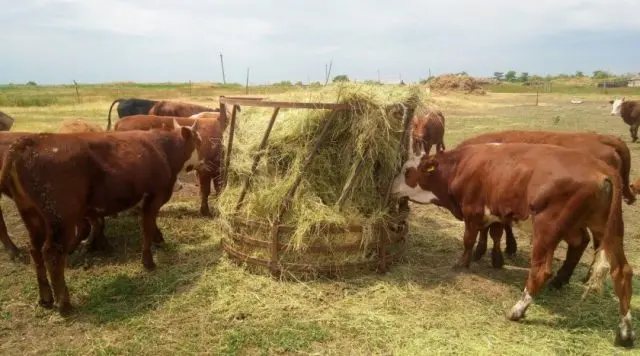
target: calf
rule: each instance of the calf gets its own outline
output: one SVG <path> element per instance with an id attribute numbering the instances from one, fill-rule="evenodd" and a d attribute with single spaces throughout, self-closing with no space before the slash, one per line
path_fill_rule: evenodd
<path id="1" fill-rule="evenodd" d="M 530 222 L 533 232 L 530 270 L 522 298 L 512 308 L 507 318 L 516 321 L 523 317 L 532 300 L 551 276 L 554 251 L 562 239 L 568 243 L 567 257 L 554 279 L 566 279 L 578 262 L 586 246 L 581 229 L 588 227 L 601 243 L 596 253 L 593 266 L 594 270 L 590 280 L 592 286 L 601 287 L 606 269 L 610 267 L 614 288 L 619 300 L 621 322 L 619 326 L 617 341 L 623 344 L 632 344 L 635 337 L 631 324 L 630 303 L 632 292 L 632 270 L 623 251 L 622 184 L 618 172 L 610 166 L 583 151 L 545 144 L 511 143 L 494 143 L 462 146 L 434 156 L 417 157 L 405 163 L 401 173 L 393 181 L 393 192 L 397 195 L 424 204 L 432 203 L 445 208 L 465 224 L 464 251 L 456 266 L 468 268 L 474 243 L 479 230 L 494 222 L 510 224 Z"/>
<path id="2" fill-rule="evenodd" d="M 640 126 L 640 101 L 625 100 L 625 96 L 620 99 L 612 100 L 608 101 L 612 106 L 611 115 L 614 116 L 620 115 L 625 123 L 630 126 L 630 133 L 632 140 L 632 142 L 636 142 L 638 138 L 638 134 L 637 133 Z"/>
<path id="3" fill-rule="evenodd" d="M 219 112 L 219 108 L 211 108 L 199 105 L 188 103 L 177 102 L 167 101 L 159 101 L 146 113 L 150 115 L 161 116 L 188 117 L 203 112 Z"/>
<path id="4" fill-rule="evenodd" d="M 430 152 L 431 146 L 436 144 L 436 153 L 446 150 L 443 139 L 445 128 L 445 118 L 441 111 L 438 110 L 434 111 L 429 111 L 423 115 L 417 115 L 413 117 L 412 124 L 412 150 L 415 155 L 420 155 L 423 148 L 427 156 Z"/>
<path id="5" fill-rule="evenodd" d="M 223 187 L 222 163 L 224 154 L 223 139 L 223 134 L 226 127 L 226 115 L 220 115 L 216 118 L 206 118 L 197 119 L 181 117 L 176 117 L 145 115 L 136 115 L 124 118 L 116 123 L 114 130 L 119 131 L 140 130 L 159 129 L 171 127 L 174 120 L 181 125 L 191 125 L 197 122 L 201 123 L 199 132 L 203 142 L 198 149 L 198 153 L 199 159 L 203 161 L 202 169 L 197 169 L 196 172 L 199 180 L 201 204 L 200 209 L 200 213 L 204 216 L 213 217 L 209 206 L 208 199 L 211 192 L 211 186 L 212 180 L 215 189 L 216 199 Z"/>
<path id="6" fill-rule="evenodd" d="M 108 118 L 108 124 L 106 130 L 110 130 L 111 126 L 111 112 L 114 105 L 118 103 L 117 111 L 119 118 L 139 114 L 148 114 L 151 108 L 159 101 L 155 100 L 132 98 L 124 99 L 120 98 L 113 101 L 109 109 Z"/>
<path id="7" fill-rule="evenodd" d="M 197 121 L 193 127 L 178 127 L 172 131 L 157 130 L 124 132 L 55 134 L 46 133 L 19 138 L 10 146 L 0 172 L 0 187 L 10 191 L 30 235 L 31 253 L 36 269 L 39 291 L 39 304 L 50 308 L 56 298 L 62 315 L 72 310 L 64 275 L 66 254 L 77 244 L 76 224 L 86 218 L 101 218 L 132 207 L 142 200 L 142 263 L 147 270 L 156 268 L 150 248 L 152 242 L 161 243 L 164 239 L 156 223 L 158 211 L 170 198 L 179 171 L 198 164 L 195 151 L 200 142 Z M 49 275 L 54 292 L 52 295 L 46 271 Z"/>
<path id="8" fill-rule="evenodd" d="M 618 171 L 622 179 L 623 185 L 622 192 L 627 204 L 633 204 L 636 199 L 630 188 L 629 180 L 631 161 L 630 151 L 626 144 L 618 137 L 590 132 L 575 132 L 567 133 L 563 132 L 531 131 L 508 130 L 504 131 L 486 133 L 473 137 L 462 142 L 456 147 L 482 143 L 515 143 L 513 142 L 551 144 L 564 147 L 580 149 L 605 162 Z M 486 251 L 488 228 L 492 229 L 491 234 L 494 245 L 492 252 L 492 265 L 496 268 L 501 268 L 504 260 L 499 247 L 503 227 L 506 233 L 506 253 L 511 256 L 517 251 L 517 244 L 510 225 L 503 225 L 495 223 L 481 230 L 477 248 L 474 254 L 474 259 L 479 260 Z M 597 248 L 598 241 L 594 241 L 594 249 Z M 589 234 L 584 230 L 582 234 Z"/>

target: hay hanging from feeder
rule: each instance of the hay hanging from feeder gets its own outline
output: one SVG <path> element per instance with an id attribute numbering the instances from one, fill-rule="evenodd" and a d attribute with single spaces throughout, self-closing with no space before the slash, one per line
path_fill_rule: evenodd
<path id="1" fill-rule="evenodd" d="M 231 229 L 234 219 L 270 224 L 277 220 L 283 200 L 301 169 L 327 120 L 333 119 L 329 130 L 301 181 L 290 205 L 281 218 L 280 224 L 293 227 L 293 231 L 280 240 L 290 251 L 301 252 L 319 240 L 328 246 L 349 242 L 350 234 L 339 235 L 340 241 L 333 241 L 338 235 L 327 234 L 328 230 L 356 225 L 362 226 L 362 233 L 352 237 L 359 240 L 363 251 L 368 244 L 377 241 L 376 227 L 383 226 L 395 218 L 389 208 L 394 199 L 386 200 L 387 190 L 402 163 L 399 148 L 403 133 L 403 113 L 396 104 L 402 103 L 413 109 L 422 101 L 421 91 L 414 87 L 387 87 L 344 84 L 337 88 L 329 88 L 311 93 L 288 94 L 284 97 L 272 96 L 272 100 L 320 102 L 334 102 L 339 94 L 339 103 L 348 104 L 350 110 L 333 112 L 326 110 L 281 110 L 273 127 L 266 147 L 243 203 L 236 213 L 236 203 L 248 175 L 268 121 L 270 109 L 243 106 L 242 114 L 238 116 L 227 186 L 218 199 L 222 221 Z M 345 193 L 344 206 L 340 209 L 339 200 L 349 179 L 354 180 L 351 191 Z"/>

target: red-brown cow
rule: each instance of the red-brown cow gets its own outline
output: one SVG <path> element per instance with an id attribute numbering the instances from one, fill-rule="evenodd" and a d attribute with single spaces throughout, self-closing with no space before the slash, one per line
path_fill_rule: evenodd
<path id="1" fill-rule="evenodd" d="M 195 104 L 178 102 L 168 101 L 159 101 L 152 106 L 148 113 L 149 115 L 162 116 L 182 117 L 186 117 L 203 112 L 215 112 L 219 111 L 219 108 L 211 108 Z"/>
<path id="2" fill-rule="evenodd" d="M 554 279 L 566 279 L 578 262 L 586 246 L 581 228 L 589 228 L 601 243 L 594 258 L 591 286 L 600 287 L 609 266 L 616 293 L 619 299 L 621 321 L 617 340 L 622 344 L 633 344 L 635 334 L 631 325 L 630 302 L 632 294 L 632 270 L 623 252 L 622 185 L 620 175 L 612 167 L 582 151 L 553 145 L 520 143 L 492 143 L 463 146 L 432 156 L 417 157 L 405 163 L 401 173 L 393 181 L 393 192 L 398 196 L 406 197 L 415 202 L 427 204 L 432 203 L 445 208 L 465 223 L 464 251 L 456 266 L 469 267 L 473 247 L 479 230 L 494 222 L 523 224 L 530 221 L 533 232 L 530 270 L 522 298 L 512 309 L 507 318 L 516 321 L 523 317 L 532 300 L 551 276 L 554 252 L 561 239 L 568 243 L 567 258 Z"/>
<path id="3" fill-rule="evenodd" d="M 632 142 L 636 142 L 638 139 L 638 135 L 637 133 L 640 126 L 640 101 L 625 100 L 625 96 L 620 99 L 612 100 L 608 101 L 612 106 L 612 110 L 610 114 L 614 116 L 620 115 L 625 123 L 630 126 L 630 133 L 632 140 Z"/>
<path id="4" fill-rule="evenodd" d="M 623 195 L 627 204 L 633 204 L 636 199 L 635 195 L 631 192 L 629 182 L 631 159 L 629 148 L 621 139 L 615 136 L 590 132 L 558 132 L 509 130 L 482 134 L 463 141 L 456 147 L 482 143 L 515 143 L 513 142 L 550 144 L 570 148 L 581 149 L 608 164 L 619 171 L 623 184 Z M 487 234 L 489 229 L 494 243 L 492 254 L 492 267 L 501 268 L 504 262 L 499 246 L 503 227 L 506 233 L 506 248 L 505 252 L 509 255 L 514 255 L 518 247 L 512 231 L 511 226 L 495 223 L 481 230 L 477 248 L 474 253 L 474 259 L 479 260 L 485 253 L 487 246 Z M 596 249 L 599 242 L 594 240 L 594 249 Z M 583 234 L 589 235 L 586 229 Z"/>
<path id="5" fill-rule="evenodd" d="M 132 207 L 142 200 L 142 262 L 145 268 L 150 270 L 155 268 L 151 248 L 151 242 L 162 243 L 164 239 L 156 223 L 158 211 L 170 198 L 179 171 L 198 164 L 195 152 L 200 143 L 197 121 L 194 127 L 180 127 L 172 131 L 161 130 L 95 133 L 45 133 L 19 138 L 10 147 L 5 157 L 0 175 L 0 189 L 10 191 L 30 235 L 31 253 L 36 269 L 39 291 L 39 303 L 44 307 L 52 307 L 55 299 L 58 303 L 62 315 L 72 310 L 64 275 L 66 256 L 77 243 L 76 224 L 86 218 L 102 218 Z M 47 278 L 47 271 L 51 281 L 51 287 Z"/>
<path id="6" fill-rule="evenodd" d="M 426 154 L 429 155 L 432 145 L 436 144 L 436 153 L 440 152 L 445 150 L 444 140 L 445 120 L 443 113 L 438 110 L 433 111 L 431 110 L 426 113 L 427 114 L 414 116 L 412 120 L 412 150 L 415 155 L 420 155 L 423 148 Z"/>
<path id="7" fill-rule="evenodd" d="M 195 121 L 200 123 L 200 128 L 199 132 L 203 142 L 198 149 L 198 153 L 199 159 L 203 161 L 202 169 L 196 169 L 199 180 L 201 202 L 200 213 L 204 216 L 213 217 L 210 209 L 208 199 L 211 192 L 211 186 L 212 180 L 215 190 L 215 199 L 223 188 L 223 183 L 222 164 L 224 152 L 223 141 L 223 134 L 226 127 L 226 115 L 221 115 L 217 118 L 204 118 L 198 119 L 179 117 L 158 116 L 146 115 L 134 115 L 122 119 L 116 123 L 113 130 L 120 131 L 159 129 L 170 127 L 175 119 L 181 125 L 193 125 Z"/>

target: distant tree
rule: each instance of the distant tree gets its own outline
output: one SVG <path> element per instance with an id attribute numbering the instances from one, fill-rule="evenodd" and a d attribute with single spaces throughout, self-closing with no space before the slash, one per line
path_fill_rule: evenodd
<path id="1" fill-rule="evenodd" d="M 604 79 L 612 76 L 612 74 L 603 70 L 597 70 L 593 72 L 592 78 L 597 79 Z"/>
<path id="2" fill-rule="evenodd" d="M 512 70 L 509 70 L 505 75 L 504 77 L 506 81 L 512 82 L 516 80 L 516 75 L 517 75 L 516 71 Z"/>
<path id="3" fill-rule="evenodd" d="M 290 81 L 282 81 L 278 83 L 276 83 L 276 85 L 281 86 L 293 86 L 293 83 Z"/>
<path id="4" fill-rule="evenodd" d="M 334 77 L 332 81 L 335 83 L 340 82 L 348 82 L 350 81 L 347 75 L 338 75 Z"/>
<path id="5" fill-rule="evenodd" d="M 303 85 L 302 81 L 299 81 L 294 84 L 297 86 L 303 86 L 304 84 Z"/>
<path id="6" fill-rule="evenodd" d="M 466 71 L 463 71 L 456 74 L 459 76 L 468 76 L 468 73 Z"/>
<path id="7" fill-rule="evenodd" d="M 517 79 L 521 82 L 527 82 L 529 79 L 529 73 L 527 72 L 521 72 L 519 78 Z"/>
<path id="8" fill-rule="evenodd" d="M 34 81 L 28 81 L 26 84 L 26 85 L 31 86 L 37 86 L 37 83 Z"/>
<path id="9" fill-rule="evenodd" d="M 529 81 L 542 81 L 544 78 L 539 75 L 532 75 L 529 79 Z"/>
<path id="10" fill-rule="evenodd" d="M 503 72 L 494 72 L 493 76 L 496 80 L 500 81 L 503 80 L 504 74 Z"/>
<path id="11" fill-rule="evenodd" d="M 316 81 L 315 82 L 311 82 L 309 85 L 312 87 L 319 87 L 323 85 L 320 82 Z"/>
<path id="12" fill-rule="evenodd" d="M 584 73 L 581 71 L 576 71 L 575 76 L 577 78 L 582 78 L 584 77 Z"/>
<path id="13" fill-rule="evenodd" d="M 371 85 L 377 85 L 382 84 L 376 80 L 366 80 L 365 79 L 364 84 Z"/>

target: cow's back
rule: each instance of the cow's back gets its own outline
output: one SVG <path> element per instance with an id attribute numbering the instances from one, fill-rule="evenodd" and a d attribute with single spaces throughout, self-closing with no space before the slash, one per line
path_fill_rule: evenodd
<path id="1" fill-rule="evenodd" d="M 628 100 L 630 101 L 623 101 L 621 105 L 620 111 L 620 115 L 625 123 L 629 125 L 640 124 L 640 101 L 634 101 Z"/>

